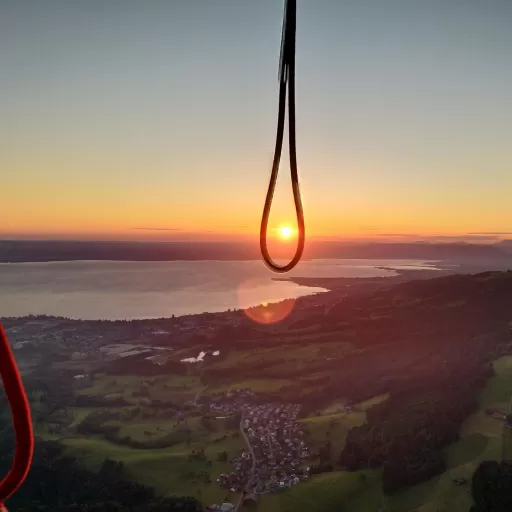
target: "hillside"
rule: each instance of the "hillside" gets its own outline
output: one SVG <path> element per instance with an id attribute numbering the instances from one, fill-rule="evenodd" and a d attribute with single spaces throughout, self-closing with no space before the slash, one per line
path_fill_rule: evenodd
<path id="1" fill-rule="evenodd" d="M 246 443 L 240 435 L 242 414 L 261 414 L 259 426 L 280 407 L 298 407 L 299 417 L 289 423 L 307 448 L 291 467 L 305 480 L 278 494 L 271 490 L 272 474 L 260 465 L 258 487 L 265 490 L 257 509 L 279 512 L 304 509 L 316 502 L 318 511 L 361 510 L 411 511 L 410 504 L 422 511 L 466 512 L 472 498 L 469 484 L 454 484 L 455 479 L 468 482 L 480 462 L 490 459 L 500 460 L 510 445 L 509 438 L 495 439 L 503 433 L 505 409 L 512 392 L 509 388 L 512 347 L 512 272 L 489 272 L 473 275 L 456 275 L 406 282 L 379 280 L 368 286 L 350 286 L 298 301 L 293 313 L 283 323 L 256 326 L 243 312 L 203 316 L 198 333 L 181 340 L 172 334 L 153 334 L 150 322 L 83 322 L 41 318 L 9 319 L 5 325 L 14 338 L 28 342 L 16 354 L 30 371 L 26 376 L 39 437 L 58 441 L 92 471 L 97 471 L 106 456 L 123 462 L 128 476 L 166 496 L 185 493 L 209 504 L 227 499 L 236 503 L 246 483 L 234 484 L 234 491 L 219 486 L 218 475 L 231 473 Z M 70 334 L 81 343 L 85 358 L 76 360 L 74 347 L 65 343 Z M 60 340 L 49 359 L 44 340 L 51 338 Z M 206 355 L 200 363 L 182 363 L 202 350 Z M 176 321 L 160 321 L 153 325 L 170 330 Z M 257 448 L 263 457 L 270 433 Z M 134 337 L 139 337 L 144 350 L 135 350 Z M 488 416 L 489 407 L 501 411 L 496 418 Z M 237 399 L 232 390 L 248 390 Z M 278 429 L 276 443 L 284 442 Z M 76 379 L 77 374 L 86 374 L 86 380 Z"/>

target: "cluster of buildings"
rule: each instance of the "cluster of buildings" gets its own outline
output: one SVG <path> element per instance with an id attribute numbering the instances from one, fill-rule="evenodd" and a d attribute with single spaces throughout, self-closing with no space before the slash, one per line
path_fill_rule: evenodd
<path id="1" fill-rule="evenodd" d="M 512 429 L 512 416 L 511 414 L 507 414 L 499 410 L 492 408 L 487 408 L 485 411 L 486 414 L 496 419 L 500 420 L 505 421 L 505 427 L 510 429 L 511 427 Z"/>
<path id="2" fill-rule="evenodd" d="M 253 406 L 251 405 L 255 398 L 255 393 L 249 389 L 243 389 L 235 388 L 227 391 L 225 395 L 213 399 L 208 403 L 210 413 L 218 417 L 224 417 L 248 410 Z"/>
<path id="3" fill-rule="evenodd" d="M 241 456 L 235 458 L 230 461 L 235 467 L 235 470 L 229 474 L 221 474 L 217 480 L 217 481 L 222 488 L 231 490 L 233 492 L 243 492 L 252 478 L 252 457 L 249 452 L 243 451 Z"/>
<path id="4" fill-rule="evenodd" d="M 226 502 L 220 505 L 216 505 L 216 504 L 206 508 L 207 512 L 232 512 L 235 510 L 235 506 L 232 503 Z"/>
<path id="5" fill-rule="evenodd" d="M 242 407 L 242 416 L 241 425 L 242 433 L 248 445 L 241 455 L 231 460 L 235 467 L 233 472 L 229 474 L 222 474 L 218 479 L 220 486 L 234 492 L 249 491 L 259 494 L 277 491 L 299 483 L 303 480 L 308 478 L 309 467 L 306 467 L 305 460 L 310 454 L 305 441 L 305 434 L 296 420 L 300 406 L 293 404 L 268 404 L 258 405 L 245 403 Z M 229 411 L 223 410 L 224 415 Z"/>
<path id="6" fill-rule="evenodd" d="M 253 482 L 256 493 L 271 492 L 297 484 L 308 476 L 309 467 L 304 467 L 305 459 L 310 455 L 305 441 L 305 434 L 296 420 L 300 406 L 295 404 L 276 405 L 272 404 L 265 404 L 253 408 L 244 416 L 243 427 L 256 459 L 255 471 L 253 477 Z"/>
<path id="7" fill-rule="evenodd" d="M 506 419 L 506 414 L 496 409 L 492 408 L 487 408 L 485 411 L 486 414 L 496 419 L 505 421 Z"/>

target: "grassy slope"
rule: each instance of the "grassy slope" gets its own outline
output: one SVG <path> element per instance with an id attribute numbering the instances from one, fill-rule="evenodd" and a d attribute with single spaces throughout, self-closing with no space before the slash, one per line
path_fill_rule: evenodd
<path id="1" fill-rule="evenodd" d="M 260 379 L 242 380 L 234 384 L 227 384 L 209 388 L 205 394 L 207 395 L 212 394 L 225 393 L 231 388 L 238 388 L 242 389 L 247 388 L 251 389 L 255 392 L 271 392 L 279 390 L 283 386 L 294 384 L 293 381 L 288 379 L 270 379 Z"/>
<path id="2" fill-rule="evenodd" d="M 133 375 L 125 376 L 109 376 L 102 374 L 96 374 L 93 382 L 91 386 L 78 391 L 78 394 L 93 396 L 121 395 L 127 400 L 135 404 L 141 399 L 133 396 L 133 392 L 139 392 L 144 382 L 149 386 L 149 398 L 160 400 L 167 400 L 171 399 L 177 403 L 183 403 L 193 399 L 195 395 L 203 386 L 198 376 L 174 375 L 144 378 Z"/>
<path id="3" fill-rule="evenodd" d="M 331 454 L 331 461 L 335 466 L 343 450 L 350 429 L 363 425 L 366 421 L 366 415 L 365 411 L 371 407 L 387 399 L 389 395 L 381 395 L 355 405 L 353 411 L 349 412 L 343 411 L 339 412 L 343 405 L 340 401 L 335 402 L 324 409 L 320 415 L 310 417 L 300 420 L 307 428 L 313 445 L 317 446 L 326 443 L 329 439 L 332 445 Z"/>
<path id="4" fill-rule="evenodd" d="M 486 407 L 494 407 L 504 412 L 508 410 L 509 400 L 512 393 L 512 356 L 506 356 L 497 360 L 494 364 L 497 375 L 490 379 L 486 388 L 479 397 L 480 409 L 466 420 L 461 429 L 461 439 L 447 449 L 448 470 L 441 475 L 429 481 L 406 490 L 397 494 L 387 500 L 387 510 L 394 512 L 466 512 L 470 509 L 472 502 L 469 482 L 474 471 L 480 462 L 484 460 L 501 460 L 502 454 L 504 429 L 507 437 L 510 431 L 504 428 L 504 423 L 485 414 Z M 459 487 L 452 482 L 454 478 L 468 478 L 468 484 Z"/>
<path id="5" fill-rule="evenodd" d="M 231 500 L 237 499 L 235 495 L 220 488 L 215 480 L 221 473 L 231 471 L 231 464 L 217 461 L 217 454 L 225 449 L 231 458 L 238 453 L 243 446 L 242 440 L 238 437 L 227 439 L 218 443 L 191 444 L 190 447 L 183 443 L 165 449 L 147 450 L 140 450 L 114 444 L 99 438 L 67 438 L 62 441 L 71 453 L 77 456 L 88 467 L 94 470 L 98 468 L 106 457 L 123 461 L 128 472 L 136 481 L 153 487 L 164 496 L 175 493 L 181 495 L 192 495 L 207 503 L 218 503 L 227 497 Z M 194 481 L 183 476 L 188 472 L 197 472 L 204 471 L 210 474 L 213 483 L 207 484 L 200 480 Z M 208 466 L 207 461 L 189 460 L 188 456 L 192 451 L 201 447 L 205 448 L 205 456 L 212 461 L 212 466 Z"/>
<path id="6" fill-rule="evenodd" d="M 226 450 L 230 459 L 238 454 L 245 445 L 236 431 L 226 431 L 221 427 L 218 432 L 209 433 L 201 426 L 199 417 L 192 417 L 180 423 L 173 419 L 151 416 L 152 408 L 145 408 L 146 417 L 139 415 L 129 421 L 112 420 L 105 423 L 122 427 L 120 434 L 141 441 L 153 439 L 178 430 L 186 425 L 192 430 L 191 444 L 182 443 L 163 449 L 141 450 L 115 444 L 105 440 L 98 436 L 69 436 L 61 439 L 70 453 L 75 455 L 90 469 L 96 470 L 106 458 L 123 461 L 128 472 L 135 480 L 153 487 L 161 494 L 193 495 L 205 503 L 217 503 L 226 498 L 233 500 L 237 497 L 219 488 L 215 480 L 221 473 L 232 471 L 232 466 L 228 463 L 222 463 L 217 460 L 218 453 Z M 91 396 L 104 396 L 110 394 L 122 394 L 126 399 L 135 404 L 142 398 L 132 397 L 132 392 L 141 390 L 141 384 L 146 381 L 149 385 L 149 398 L 182 402 L 192 398 L 203 385 L 198 377 L 190 376 L 167 376 L 146 379 L 134 376 L 112 377 L 99 374 L 91 386 L 78 392 Z M 73 407 L 68 410 L 73 419 L 71 426 L 76 427 L 90 412 L 102 408 L 86 407 Z M 212 483 L 208 484 L 201 479 L 183 478 L 184 473 L 204 471 L 210 475 Z M 189 455 L 192 451 L 204 448 L 207 459 L 213 463 L 210 467 L 207 461 L 190 460 Z M 38 428 L 37 434 L 48 439 L 56 439 L 60 437 L 50 435 L 44 425 Z M 212 442 L 223 434 L 229 435 L 227 439 L 219 442 Z M 118 412 L 123 408 L 108 408 Z"/>
<path id="7" fill-rule="evenodd" d="M 468 418 L 461 428 L 461 439 L 449 447 L 446 452 L 449 470 L 431 480 L 384 499 L 386 512 L 467 512 L 472 504 L 469 482 L 474 471 L 482 460 L 502 460 L 503 438 L 509 445 L 512 460 L 512 432 L 504 427 L 503 422 L 490 417 L 484 412 L 487 407 L 493 407 L 507 412 L 512 389 L 512 357 L 506 356 L 495 362 L 496 376 L 490 379 L 486 388 L 479 397 L 480 409 Z M 335 472 L 314 477 L 308 482 L 276 495 L 264 497 L 257 511 L 282 512 L 308 510 L 326 512 L 341 510 L 377 511 L 381 503 L 380 474 L 365 472 L 372 475 L 364 485 L 354 480 L 356 473 Z M 388 397 L 384 395 L 367 401 L 357 406 L 358 411 L 351 413 L 338 412 L 343 405 L 341 401 L 328 407 L 321 416 L 308 418 L 301 421 L 307 425 L 313 438 L 318 442 L 325 442 L 330 429 L 335 453 L 341 451 L 349 429 L 361 424 L 365 421 L 364 411 Z M 459 487 L 452 482 L 454 478 L 468 478 L 468 484 Z M 331 418 L 340 424 L 330 428 Z M 316 483 L 322 486 L 317 488 Z"/>
<path id="8" fill-rule="evenodd" d="M 341 512 L 345 511 L 374 512 L 380 507 L 382 498 L 379 472 L 375 471 L 348 472 L 338 471 L 318 475 L 303 483 L 288 490 L 275 494 L 263 496 L 258 507 L 258 512 Z"/>
<path id="9" fill-rule="evenodd" d="M 325 443 L 330 440 L 331 442 L 331 461 L 334 465 L 338 461 L 345 444 L 350 429 L 364 424 L 366 420 L 366 414 L 363 412 L 355 412 L 351 413 L 340 413 L 324 415 L 304 419 L 299 421 L 307 427 L 311 441 L 310 444 L 318 446 Z"/>
<path id="10" fill-rule="evenodd" d="M 484 409 L 491 406 L 507 412 L 512 391 L 512 356 L 506 356 L 495 362 L 496 376 L 492 378 L 479 398 L 480 409 L 466 420 L 461 429 L 461 439 L 447 449 L 448 471 L 429 481 L 406 490 L 386 499 L 386 512 L 467 512 L 471 506 L 470 485 L 456 486 L 452 479 L 463 477 L 469 479 L 481 460 L 501 460 L 504 440 L 512 455 L 512 432 L 504 428 L 503 422 L 485 415 Z M 236 499 L 217 487 L 215 480 L 219 473 L 230 471 L 232 466 L 216 461 L 217 454 L 225 448 L 232 457 L 243 447 L 242 439 L 230 437 L 221 443 L 210 443 L 215 435 L 202 431 L 197 424 L 196 435 L 189 447 L 183 443 L 166 449 L 154 450 L 136 450 L 120 446 L 95 438 L 69 438 L 64 441 L 70 451 L 77 454 L 91 467 L 97 467 L 106 456 L 124 461 L 129 472 L 139 481 L 153 486 L 164 495 L 174 492 L 194 495 L 206 503 L 220 502 L 225 498 Z M 355 473 L 337 472 L 315 476 L 309 481 L 277 495 L 263 496 L 258 511 L 279 512 L 308 510 L 335 511 L 337 506 L 349 510 L 377 510 L 380 505 L 381 496 L 379 472 L 366 472 L 366 482 Z M 343 400 L 325 409 L 320 415 L 300 420 L 306 425 L 315 444 L 324 444 L 329 438 L 333 445 L 333 463 L 342 451 L 349 429 L 366 422 L 365 410 L 388 397 L 384 395 L 359 404 L 350 413 L 342 412 Z M 200 378 L 191 376 L 171 376 L 149 379 L 151 398 L 190 399 L 202 386 Z M 130 399 L 133 391 L 140 389 L 141 379 L 136 377 L 107 378 L 99 377 L 91 388 L 81 391 L 85 394 L 98 395 L 121 393 Z M 150 418 L 145 421 L 134 420 L 123 426 L 123 434 L 142 440 L 146 429 L 156 435 L 157 426 L 168 431 L 170 421 L 158 418 Z M 211 476 L 213 483 L 193 482 L 181 478 L 184 472 L 206 470 Z M 278 381 L 267 380 L 241 382 L 237 387 L 250 387 L 264 391 L 277 387 Z M 213 461 L 209 468 L 205 462 L 187 459 L 191 450 L 204 446 L 207 458 Z M 92 408 L 79 408 L 73 411 L 76 425 Z M 191 418 L 193 424 L 198 418 Z"/>
<path id="11" fill-rule="evenodd" d="M 255 349 L 246 348 L 230 352 L 226 358 L 210 364 L 212 369 L 227 369 L 245 365 L 249 367 L 253 363 L 269 362 L 268 375 L 260 379 L 258 377 L 239 381 L 208 388 L 205 392 L 206 396 L 224 392 L 231 388 L 250 388 L 257 392 L 274 392 L 285 386 L 297 386 L 305 393 L 318 389 L 311 379 L 328 375 L 322 372 L 318 374 L 310 372 L 310 363 L 316 361 L 327 360 L 335 356 L 339 358 L 354 349 L 349 343 L 342 342 L 325 344 L 315 338 L 316 344 L 294 346 L 288 341 L 279 346 L 265 347 L 258 346 L 255 341 Z M 303 375 L 299 378 L 281 378 L 291 371 L 296 372 L 303 369 Z"/>

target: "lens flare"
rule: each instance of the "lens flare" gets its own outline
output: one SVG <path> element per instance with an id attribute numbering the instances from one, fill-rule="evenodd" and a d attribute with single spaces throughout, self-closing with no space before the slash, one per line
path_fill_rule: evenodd
<path id="1" fill-rule="evenodd" d="M 273 324 L 281 321 L 289 315 L 293 309 L 295 304 L 295 299 L 288 299 L 280 301 L 271 297 L 266 298 L 262 301 L 262 295 L 269 293 L 267 280 L 253 279 L 241 283 L 238 289 L 238 302 L 241 309 L 243 309 L 246 316 L 255 322 L 261 324 Z"/>
<path id="2" fill-rule="evenodd" d="M 293 309 L 295 302 L 293 299 L 288 299 L 283 301 L 274 303 L 267 303 L 257 306 L 245 309 L 244 311 L 247 317 L 260 324 L 273 324 L 281 321 L 288 316 Z"/>

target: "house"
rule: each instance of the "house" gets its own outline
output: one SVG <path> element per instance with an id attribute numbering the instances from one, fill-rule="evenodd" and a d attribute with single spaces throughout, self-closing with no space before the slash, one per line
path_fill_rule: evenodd
<path id="1" fill-rule="evenodd" d="M 77 388 L 83 388 L 89 386 L 91 382 L 91 379 L 89 374 L 78 374 L 74 376 L 73 375 L 74 386 Z"/>
<path id="2" fill-rule="evenodd" d="M 78 352 L 74 352 L 71 356 L 71 359 L 74 360 L 84 359 L 88 357 L 87 353 L 76 351 Z"/>

